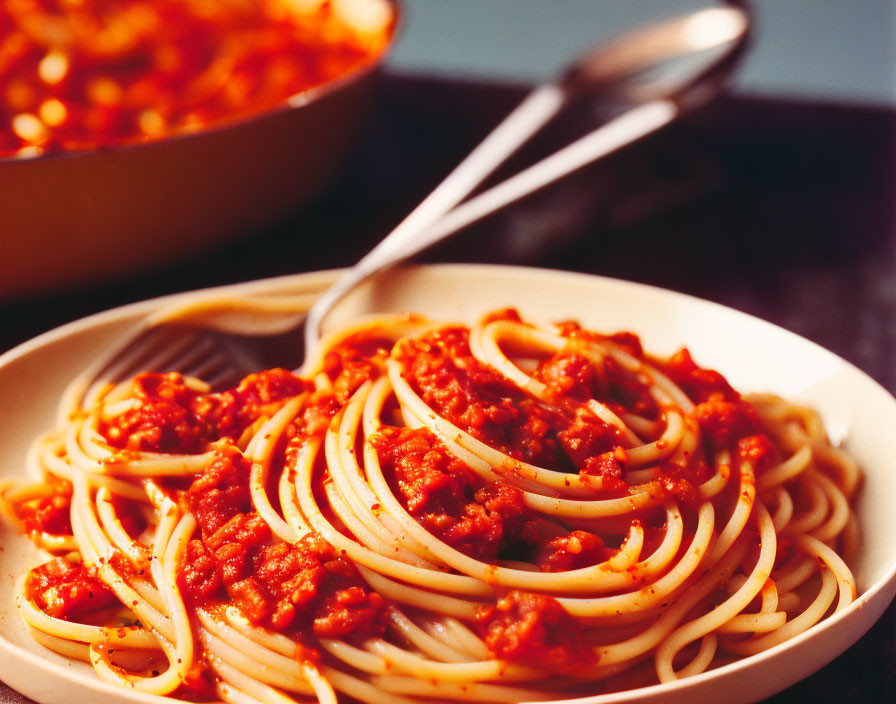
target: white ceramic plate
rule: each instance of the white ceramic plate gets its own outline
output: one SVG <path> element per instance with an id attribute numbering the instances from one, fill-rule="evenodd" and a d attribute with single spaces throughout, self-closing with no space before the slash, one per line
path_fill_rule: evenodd
<path id="1" fill-rule="evenodd" d="M 699 364 L 718 369 L 742 392 L 772 391 L 820 410 L 834 442 L 841 444 L 858 459 L 867 475 L 858 510 L 866 540 L 854 566 L 860 597 L 848 609 L 798 637 L 767 652 L 677 683 L 578 700 L 592 704 L 623 702 L 739 703 L 759 700 L 781 690 L 822 667 L 856 641 L 878 619 L 896 593 L 896 511 L 892 511 L 892 497 L 896 495 L 896 400 L 864 373 L 815 344 L 765 322 L 718 305 L 655 288 L 604 278 L 535 269 L 466 265 L 410 268 L 390 274 L 360 288 L 331 315 L 331 323 L 373 312 L 419 311 L 437 319 L 470 320 L 489 310 L 515 305 L 528 319 L 544 322 L 573 319 L 600 331 L 631 330 L 641 335 L 647 350 L 667 355 L 686 344 Z M 78 321 L 31 340 L 0 357 L 0 476 L 20 474 L 29 439 L 53 424 L 55 404 L 65 384 L 142 316 L 172 301 L 209 293 L 199 292 L 127 306 Z M 107 703 L 165 701 L 157 697 L 128 692 L 99 681 L 86 665 L 70 662 L 36 644 L 26 632 L 13 604 L 13 578 L 36 560 L 29 542 L 3 527 L 0 541 L 0 679 L 42 704 L 84 701 Z M 216 289 L 215 293 L 245 295 L 298 293 L 320 288 L 334 278 L 332 271 L 287 277 Z"/>

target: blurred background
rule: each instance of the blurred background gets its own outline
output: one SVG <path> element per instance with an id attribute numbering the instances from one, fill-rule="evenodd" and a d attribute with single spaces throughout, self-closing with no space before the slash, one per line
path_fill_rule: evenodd
<path id="1" fill-rule="evenodd" d="M 707 6 L 694 0 L 487 0 L 454 0 L 445 3 L 432 0 L 405 0 L 407 25 L 389 66 L 403 72 L 523 81 L 546 80 L 578 50 L 584 50 L 594 42 L 641 23 Z M 882 105 L 896 105 L 896 4 L 891 0 L 753 0 L 758 28 L 753 48 L 736 81 L 737 91 L 748 94 Z"/>
<path id="2" fill-rule="evenodd" d="M 896 4 L 891 0 L 756 0 L 754 38 L 728 94 L 654 135 L 487 218 L 419 257 L 425 261 L 475 261 L 555 267 L 642 281 L 702 296 L 763 317 L 815 340 L 857 364 L 891 389 L 896 389 L 896 141 Z M 358 115 L 362 125 L 347 162 L 323 194 L 269 225 L 242 227 L 238 238 L 125 275 L 0 297 L 4 349 L 63 322 L 112 306 L 167 293 L 256 278 L 352 264 L 400 221 L 537 82 L 547 79 L 584 50 L 630 28 L 711 5 L 694 0 L 451 0 L 403 0 L 397 40 L 387 56 L 371 108 Z M 493 183 L 595 128 L 607 115 L 599 99 L 563 114 L 489 181 Z M 277 184 L 284 193 L 309 175 L 307 163 L 284 163 Z M 219 154 L 216 169 L 227 168 L 227 157 Z M 55 236 L 65 241 L 65 224 Z"/>
<path id="3" fill-rule="evenodd" d="M 426 261 L 479 261 L 570 269 L 646 282 L 705 297 L 768 319 L 816 341 L 857 364 L 889 388 L 896 389 L 896 35 L 896 4 L 891 0 L 756 0 L 754 38 L 727 95 L 646 139 L 481 221 L 417 258 Z M 162 294 L 263 277 L 352 264 L 400 221 L 537 82 L 548 79 L 584 50 L 627 29 L 710 5 L 696 0 L 451 0 L 403 0 L 397 40 L 387 56 L 371 108 L 356 116 L 362 124 L 346 165 L 322 195 L 265 225 L 241 227 L 238 236 L 130 274 L 0 296 L 3 349 L 59 324 L 108 307 Z M 608 114 L 598 99 L 563 114 L 487 183 L 494 183 L 595 128 Z M 286 194 L 309 174 L 308 163 L 280 163 L 276 188 Z M 216 171 L 227 170 L 227 154 L 216 154 Z M 64 213 L 56 239 L 63 243 L 67 236 Z M 0 172 L 0 194 L 14 184 Z M 192 194 L 184 193 L 177 206 L 183 210 Z M 212 205 L 224 197 L 203 194 Z"/>

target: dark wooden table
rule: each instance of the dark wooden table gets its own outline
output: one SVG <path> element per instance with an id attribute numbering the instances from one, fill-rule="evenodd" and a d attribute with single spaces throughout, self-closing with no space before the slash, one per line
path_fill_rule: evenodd
<path id="1" fill-rule="evenodd" d="M 476 225 L 420 258 L 429 261 L 468 261 L 533 265 L 588 272 L 654 284 L 710 299 L 769 320 L 817 342 L 859 366 L 894 393 L 896 387 L 896 113 L 887 109 L 729 97 L 598 165 L 593 166 Z M 287 222 L 207 254 L 127 279 L 0 303 L 0 352 L 61 323 L 123 303 L 172 292 L 275 275 L 351 264 L 406 214 L 524 93 L 524 87 L 387 76 L 372 118 L 344 175 L 322 198 Z M 825 669 L 769 701 L 776 704 L 896 701 L 896 609 L 894 605 L 864 638 Z M 594 126 L 596 107 L 584 106 L 559 121 L 506 169 L 512 171 Z M 0 703 L 21 699 L 0 685 Z"/>

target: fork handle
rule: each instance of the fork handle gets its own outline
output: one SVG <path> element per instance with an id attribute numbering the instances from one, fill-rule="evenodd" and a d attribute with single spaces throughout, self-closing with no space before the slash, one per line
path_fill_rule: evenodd
<path id="1" fill-rule="evenodd" d="M 669 100 L 656 100 L 629 110 L 562 149 L 457 207 L 453 207 L 563 105 L 562 95 L 553 95 L 545 88 L 557 88 L 550 85 L 535 90 L 453 173 L 396 228 L 321 296 L 308 312 L 304 329 L 306 350 L 313 349 L 319 338 L 322 319 L 351 289 L 375 273 L 400 262 L 443 239 L 469 224 L 593 161 L 631 143 L 671 122 L 680 113 L 676 103 Z M 536 116 L 542 121 L 515 125 L 497 142 L 503 151 L 492 156 L 486 152 L 494 147 L 488 142 L 514 119 L 523 119 Z"/>
<path id="2" fill-rule="evenodd" d="M 455 167 L 429 195 L 422 201 L 372 250 L 359 263 L 363 262 L 389 243 L 413 239 L 426 227 L 439 219 L 465 198 L 490 174 L 503 163 L 561 110 L 570 98 L 570 92 L 560 84 L 548 83 L 537 87 Z"/>
<path id="3" fill-rule="evenodd" d="M 550 82 L 537 87 L 474 148 L 425 199 L 343 277 L 323 294 L 309 311 L 305 323 L 305 350 L 311 350 L 319 338 L 322 320 L 333 306 L 353 287 L 380 269 L 403 260 L 420 250 L 414 243 L 428 227 L 439 220 L 466 197 L 488 176 L 557 114 L 572 97 L 572 90 L 564 83 Z"/>

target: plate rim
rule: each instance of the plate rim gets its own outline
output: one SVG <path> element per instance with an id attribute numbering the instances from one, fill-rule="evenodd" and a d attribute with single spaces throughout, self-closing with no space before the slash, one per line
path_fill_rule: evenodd
<path id="1" fill-rule="evenodd" d="M 674 696 L 702 684 L 729 677 L 743 670 L 759 667 L 809 639 L 821 636 L 858 612 L 870 609 L 864 619 L 870 623 L 847 643 L 837 647 L 836 657 L 854 644 L 882 614 L 896 595 L 896 559 L 879 577 L 865 588 L 846 609 L 830 616 L 801 634 L 765 651 L 674 682 L 657 684 L 621 691 L 561 700 L 561 704 L 595 704 L 626 703 L 663 695 Z M 325 286 L 338 278 L 347 268 L 331 268 L 220 285 L 163 295 L 110 308 L 64 323 L 19 344 L 0 355 L 0 369 L 28 354 L 72 335 L 153 312 L 164 306 L 206 296 L 231 295 L 274 295 L 300 282 L 309 286 Z M 753 324 L 758 324 L 799 344 L 807 345 L 862 378 L 887 398 L 889 404 L 896 408 L 896 399 L 890 391 L 859 367 L 815 342 L 781 326 L 741 310 L 690 294 L 649 284 L 595 274 L 542 267 L 473 263 L 407 264 L 397 269 L 406 273 L 434 272 L 437 277 L 442 272 L 461 274 L 465 272 L 481 278 L 483 273 L 514 278 L 525 276 L 557 277 L 599 285 L 640 291 L 649 295 L 669 297 Z M 3 672 L 8 672 L 8 658 L 23 659 L 31 666 L 65 679 L 72 680 L 96 693 L 142 704 L 159 704 L 165 701 L 182 701 L 165 696 L 141 693 L 106 682 L 91 674 L 45 658 L 8 640 L 0 625 L 0 653 L 4 653 Z M 810 673 L 788 683 L 785 688 L 807 677 Z"/>

